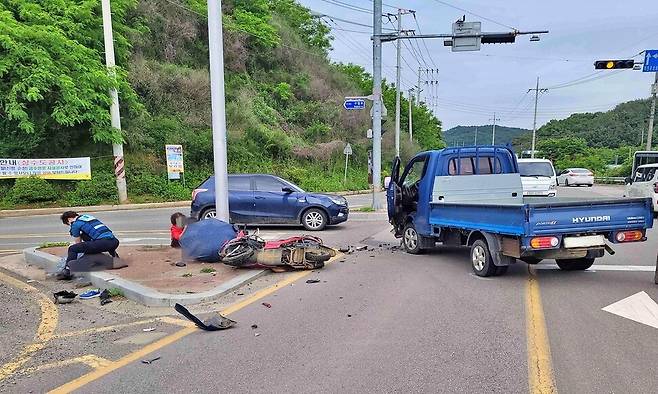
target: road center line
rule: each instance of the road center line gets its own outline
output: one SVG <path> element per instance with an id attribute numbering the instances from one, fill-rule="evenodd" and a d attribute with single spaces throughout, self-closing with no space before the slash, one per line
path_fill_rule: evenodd
<path id="1" fill-rule="evenodd" d="M 539 285 L 534 270 L 529 267 L 529 275 L 525 290 L 527 343 L 528 361 L 529 390 L 531 394 L 536 394 L 557 393 L 557 388 L 554 380 L 551 355 L 544 314 L 542 305 Z"/>
<path id="2" fill-rule="evenodd" d="M 46 344 L 53 336 L 57 325 L 58 317 L 58 311 L 51 299 L 35 288 L 19 280 L 0 272 L 0 281 L 34 296 L 39 304 L 41 311 L 41 319 L 36 333 L 34 342 L 25 346 L 16 358 L 0 367 L 0 381 L 1 381 L 14 373 L 31 358 L 32 354 L 44 348 Z"/>

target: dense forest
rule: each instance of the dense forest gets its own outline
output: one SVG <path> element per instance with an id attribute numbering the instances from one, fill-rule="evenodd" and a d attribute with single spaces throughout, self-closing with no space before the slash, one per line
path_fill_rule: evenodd
<path id="1" fill-rule="evenodd" d="M 491 144 L 492 140 L 493 125 L 469 126 L 463 126 L 459 125 L 443 132 L 443 138 L 447 146 L 475 145 L 476 133 L 477 130 L 477 145 Z M 526 129 L 496 125 L 495 144 L 511 144 L 516 139 L 522 136 L 528 135 L 532 132 Z"/>
<path id="2" fill-rule="evenodd" d="M 0 157 L 25 158 L 92 156 L 92 181 L 59 182 L 30 179 L 0 181 L 0 205 L 92 204 L 117 200 L 112 177 L 111 142 L 125 142 L 129 196 L 132 201 L 187 199 L 191 189 L 212 173 L 212 149 L 209 87 L 206 2 L 201 0 L 112 0 L 113 26 L 117 64 L 114 77 L 105 69 L 100 1 L 94 0 L 0 0 Z M 372 78 L 361 66 L 333 63 L 328 59 L 332 41 L 329 28 L 293 0 L 224 0 L 223 10 L 229 164 L 230 172 L 267 172 L 281 175 L 308 189 L 322 191 L 367 188 L 368 111 L 344 111 L 342 101 L 345 96 L 371 94 Z M 442 148 L 441 124 L 425 106 L 413 106 L 414 142 L 402 137 L 401 153 L 406 158 L 420 149 Z M 184 145 L 187 184 L 167 182 L 164 164 L 164 145 L 170 143 Z M 122 133 L 110 127 L 108 90 L 112 87 L 118 88 L 122 115 Z M 393 157 L 393 139 L 391 115 L 384 125 L 384 172 Z M 347 184 L 342 181 L 342 149 L 348 141 L 355 150 Z M 384 82 L 384 104 L 390 109 L 395 107 L 395 92 L 391 84 Z M 407 101 L 402 99 L 402 124 L 407 124 Z"/>

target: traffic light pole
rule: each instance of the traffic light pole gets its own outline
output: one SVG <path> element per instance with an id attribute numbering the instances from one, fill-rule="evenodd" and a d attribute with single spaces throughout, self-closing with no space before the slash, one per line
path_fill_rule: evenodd
<path id="1" fill-rule="evenodd" d="M 658 72 L 655 72 L 655 78 L 654 83 L 652 86 L 652 101 L 649 120 L 649 124 L 647 140 L 646 149 L 648 151 L 650 151 L 652 147 L 652 139 L 654 123 L 656 104 L 656 99 L 658 87 Z"/>
<path id="2" fill-rule="evenodd" d="M 395 142 L 396 156 L 400 156 L 400 92 L 401 70 L 401 40 L 397 40 L 396 45 L 397 52 L 396 75 L 396 109 L 395 132 Z M 397 9 L 397 28 L 398 36 L 401 32 L 402 26 L 402 9 Z"/>
<path id="3" fill-rule="evenodd" d="M 382 105 L 382 57 L 381 39 L 382 33 L 382 0 L 374 0 L 373 3 L 373 99 L 373 122 L 372 126 L 373 134 L 373 168 L 372 173 L 373 177 L 372 202 L 372 208 L 376 210 L 381 208 L 380 200 L 378 195 L 381 190 L 381 127 Z"/>
<path id="4" fill-rule="evenodd" d="M 408 127 L 409 139 L 411 143 L 413 140 L 413 131 L 412 127 L 413 111 L 412 105 L 413 97 L 413 89 L 409 89 L 408 94 L 408 102 L 409 106 L 408 115 Z"/>

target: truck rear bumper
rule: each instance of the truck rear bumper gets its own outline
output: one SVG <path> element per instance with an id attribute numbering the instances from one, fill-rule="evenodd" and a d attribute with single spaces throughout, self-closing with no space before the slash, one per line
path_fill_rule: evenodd
<path id="1" fill-rule="evenodd" d="M 576 248 L 570 249 L 563 248 L 546 250 L 526 250 L 521 252 L 521 258 L 526 257 L 532 257 L 542 259 L 563 259 L 586 258 L 599 258 L 604 256 L 605 251 L 605 247 L 598 247 L 596 248 L 584 248 L 580 249 Z"/>

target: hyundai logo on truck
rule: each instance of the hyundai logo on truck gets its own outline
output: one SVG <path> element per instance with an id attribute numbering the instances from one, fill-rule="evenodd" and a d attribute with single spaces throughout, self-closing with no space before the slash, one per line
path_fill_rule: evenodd
<path id="1" fill-rule="evenodd" d="M 576 217 L 572 218 L 572 222 L 575 224 L 584 223 L 597 222 L 601 222 L 610 221 L 612 217 L 608 216 L 590 216 L 588 217 Z"/>

